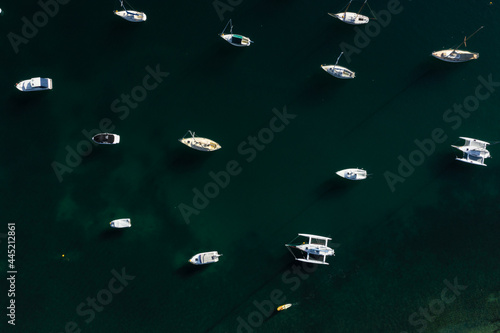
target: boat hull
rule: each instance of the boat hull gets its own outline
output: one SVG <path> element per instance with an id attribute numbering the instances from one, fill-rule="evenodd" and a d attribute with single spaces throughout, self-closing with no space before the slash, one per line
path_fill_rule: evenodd
<path id="1" fill-rule="evenodd" d="M 479 58 L 479 53 L 477 53 L 466 51 L 449 49 L 447 50 L 436 51 L 431 54 L 431 55 L 436 58 L 443 61 L 448 62 L 455 63 L 464 62 L 472 60 L 475 60 Z"/>
<path id="2" fill-rule="evenodd" d="M 179 139 L 179 141 L 187 146 L 196 150 L 203 151 L 214 151 L 220 149 L 221 147 L 219 144 L 212 140 L 205 138 L 199 137 L 195 137 L 197 138 L 189 137 L 191 138 L 187 138 Z"/>
<path id="3" fill-rule="evenodd" d="M 334 13 L 327 13 L 331 16 L 338 19 L 343 22 L 352 25 L 358 25 L 367 24 L 369 21 L 369 17 L 355 13 L 351 12 L 345 12 L 340 13 L 332 14 Z"/>
<path id="4" fill-rule="evenodd" d="M 120 141 L 120 136 L 116 134 L 108 133 L 100 133 L 91 138 L 93 141 L 98 144 L 108 144 L 106 145 L 113 144 L 118 144 Z"/>
<path id="5" fill-rule="evenodd" d="M 114 14 L 128 21 L 133 22 L 143 22 L 147 20 L 147 16 L 144 12 L 140 12 L 131 10 L 126 10 L 128 11 L 115 11 Z"/>
<path id="6" fill-rule="evenodd" d="M 277 311 L 282 311 L 287 309 L 291 307 L 293 305 L 291 304 L 286 304 L 279 306 L 277 309 Z"/>
<path id="7" fill-rule="evenodd" d="M 53 87 L 52 83 L 52 79 L 48 78 L 43 78 L 37 77 L 39 78 L 34 78 L 26 80 L 24 80 L 16 84 L 16 88 L 21 91 L 25 92 L 30 91 L 34 91 L 51 90 Z"/>
<path id="8" fill-rule="evenodd" d="M 234 46 L 241 47 L 246 47 L 250 46 L 253 41 L 250 40 L 250 38 L 244 36 L 233 34 L 220 34 L 220 37 L 229 43 Z"/>
<path id="9" fill-rule="evenodd" d="M 131 222 L 130 218 L 124 218 L 122 219 L 117 219 L 110 222 L 110 226 L 113 228 L 127 228 L 131 227 Z"/>
<path id="10" fill-rule="evenodd" d="M 363 180 L 367 178 L 367 174 L 366 170 L 353 168 L 349 168 L 351 169 L 346 169 L 336 172 L 337 175 L 346 179 L 353 180 Z"/>
<path id="11" fill-rule="evenodd" d="M 329 74 L 337 78 L 342 79 L 354 79 L 355 77 L 355 72 L 352 71 L 342 66 L 334 65 L 321 65 L 322 69 L 328 73 Z"/>
<path id="12" fill-rule="evenodd" d="M 219 257 L 223 255 L 218 253 L 217 251 L 211 251 L 209 252 L 199 253 L 193 256 L 189 261 L 191 263 L 195 265 L 202 265 L 214 263 L 219 261 Z"/>

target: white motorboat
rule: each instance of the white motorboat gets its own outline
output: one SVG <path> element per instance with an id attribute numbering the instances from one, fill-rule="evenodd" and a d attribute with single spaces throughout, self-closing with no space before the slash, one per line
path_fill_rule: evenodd
<path id="1" fill-rule="evenodd" d="M 486 166 L 484 160 L 491 157 L 490 153 L 486 148 L 490 143 L 483 141 L 471 138 L 463 137 L 459 137 L 465 140 L 465 144 L 462 146 L 457 146 L 453 145 L 451 146 L 458 149 L 463 152 L 463 157 L 461 158 L 456 157 L 456 161 L 457 160 L 472 164 Z"/>
<path id="2" fill-rule="evenodd" d="M 120 11 L 116 10 L 115 9 L 114 14 L 128 21 L 133 22 L 143 22 L 147 20 L 147 18 L 146 13 L 133 10 L 128 10 L 124 7 L 123 2 L 123 0 L 120 1 L 121 5 L 121 6 L 124 10 Z"/>
<path id="3" fill-rule="evenodd" d="M 245 47 L 249 46 L 254 42 L 250 40 L 250 38 L 241 35 L 233 34 L 232 29 L 233 29 L 232 20 L 230 19 L 226 25 L 226 26 L 222 32 L 222 33 L 218 35 L 229 43 L 235 46 L 241 47 Z M 224 33 L 226 29 L 229 24 L 231 24 L 230 32 L 231 33 L 227 34 Z"/>
<path id="4" fill-rule="evenodd" d="M 120 141 L 120 136 L 116 134 L 108 133 L 100 133 L 92 137 L 92 139 L 95 143 L 100 144 L 118 144 Z"/>
<path id="5" fill-rule="evenodd" d="M 293 305 L 289 303 L 290 304 L 285 304 L 278 307 L 277 310 L 278 311 L 282 311 L 287 309 L 291 307 Z"/>
<path id="6" fill-rule="evenodd" d="M 366 3 L 368 1 L 366 0 L 365 1 L 358 12 L 359 13 L 349 12 L 347 11 L 352 1 L 353 0 L 351 0 L 347 6 L 344 12 L 337 13 L 335 14 L 331 13 L 327 13 L 331 16 L 338 19 L 343 22 L 348 24 L 355 25 L 367 24 L 369 21 L 369 17 L 359 14 Z"/>
<path id="7" fill-rule="evenodd" d="M 367 171 L 362 169 L 353 168 L 349 168 L 347 169 L 341 170 L 336 172 L 337 175 L 346 179 L 353 180 L 362 180 L 367 178 Z"/>
<path id="8" fill-rule="evenodd" d="M 189 261 L 191 263 L 195 265 L 202 265 L 207 264 L 214 263 L 219 261 L 219 257 L 223 255 L 221 254 L 220 254 L 216 251 L 211 251 L 209 252 L 199 253 L 193 256 Z"/>
<path id="9" fill-rule="evenodd" d="M 16 83 L 16 88 L 21 91 L 33 91 L 48 90 L 53 88 L 52 81 L 53 80 L 49 78 L 45 78 L 38 77 L 34 78 L 33 78 Z"/>
<path id="10" fill-rule="evenodd" d="M 476 30 L 470 37 L 465 37 L 463 42 L 458 46 L 454 49 L 448 49 L 437 51 L 432 52 L 432 56 L 440 60 L 453 63 L 464 62 L 477 59 L 479 58 L 479 53 L 471 52 L 462 50 L 458 50 L 459 47 L 463 45 L 467 46 L 466 44 L 467 40 L 471 38 L 480 30 L 485 26 L 483 26 Z"/>
<path id="11" fill-rule="evenodd" d="M 334 250 L 328 246 L 328 240 L 331 240 L 331 238 L 320 236 L 308 234 L 299 234 L 292 242 L 298 237 L 303 236 L 308 238 L 308 243 L 304 242 L 300 245 L 296 244 L 284 244 L 288 248 L 294 248 L 306 254 L 306 258 L 297 258 L 294 253 L 290 250 L 295 259 L 299 261 L 317 264 L 322 264 L 329 265 L 326 261 L 326 256 L 335 256 Z"/>
<path id="12" fill-rule="evenodd" d="M 131 227 L 131 222 L 130 218 L 123 218 L 121 219 L 117 219 L 110 222 L 110 226 L 113 228 L 127 228 Z"/>
<path id="13" fill-rule="evenodd" d="M 324 70 L 331 75 L 338 78 L 343 79 L 351 79 L 355 78 L 355 72 L 342 66 L 338 66 L 338 62 L 343 53 L 342 51 L 337 60 L 335 64 L 336 65 L 321 65 L 322 69 Z"/>
<path id="14" fill-rule="evenodd" d="M 206 138 L 198 137 L 195 136 L 195 133 L 188 130 L 188 131 L 184 136 L 184 137 L 178 140 L 190 148 L 191 148 L 202 151 L 214 151 L 220 149 L 221 147 L 218 143 L 212 140 Z M 186 137 L 187 133 L 191 134 L 191 137 Z"/>

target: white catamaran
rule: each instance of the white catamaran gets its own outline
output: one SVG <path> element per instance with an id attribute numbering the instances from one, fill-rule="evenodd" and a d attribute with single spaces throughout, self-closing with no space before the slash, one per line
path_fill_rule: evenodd
<path id="1" fill-rule="evenodd" d="M 320 236 L 308 234 L 299 234 L 293 241 L 300 236 L 308 237 L 308 243 L 303 242 L 303 243 L 299 245 L 291 244 L 284 244 L 290 251 L 296 260 L 309 263 L 330 265 L 326 261 L 326 256 L 335 256 L 334 250 L 328 246 L 328 240 L 331 240 L 331 238 Z M 297 258 L 290 248 L 295 248 L 306 254 L 306 258 Z"/>
<path id="2" fill-rule="evenodd" d="M 342 51 L 337 60 L 335 64 L 336 65 L 321 65 L 322 69 L 324 70 L 331 75 L 338 78 L 343 79 L 351 79 L 355 78 L 355 72 L 346 68 L 342 66 L 338 66 L 338 62 L 341 57 L 343 53 Z"/>
<path id="3" fill-rule="evenodd" d="M 221 147 L 218 143 L 210 139 L 205 138 L 201 137 L 196 137 L 194 132 L 193 132 L 189 130 L 187 131 L 183 138 L 179 139 L 180 142 L 191 148 L 202 151 L 214 151 L 220 149 Z M 186 138 L 187 133 L 188 134 L 192 135 L 191 136 Z"/>
<path id="4" fill-rule="evenodd" d="M 468 37 L 465 37 L 463 42 L 454 49 L 449 49 L 432 52 L 431 55 L 440 60 L 447 62 L 457 63 L 460 62 L 464 62 L 477 59 L 479 58 L 479 53 L 471 52 L 462 50 L 458 50 L 459 47 L 463 45 L 466 47 L 466 43 L 468 39 L 472 38 L 476 33 L 485 26 L 481 26 L 481 27 Z"/>
<path id="5" fill-rule="evenodd" d="M 120 0 L 121 6 L 124 10 L 120 11 L 116 10 L 114 12 L 115 15 L 119 16 L 128 21 L 133 22 L 143 22 L 147 20 L 147 16 L 144 12 L 140 12 L 133 10 L 127 10 L 124 5 L 122 0 Z"/>
<path id="6" fill-rule="evenodd" d="M 490 153 L 487 149 L 487 146 L 491 144 L 488 142 L 466 137 L 461 137 L 459 138 L 465 140 L 464 146 L 457 146 L 453 145 L 451 146 L 458 149 L 463 152 L 463 157 L 461 158 L 456 157 L 456 161 L 457 160 L 468 163 L 477 165 L 486 166 L 484 160 L 491 157 Z"/>
<path id="7" fill-rule="evenodd" d="M 250 38 L 241 35 L 233 34 L 232 29 L 233 29 L 232 20 L 230 19 L 222 32 L 222 33 L 218 35 L 232 45 L 239 47 L 245 47 L 249 46 L 254 42 L 250 40 Z M 226 29 L 229 24 L 231 25 L 230 31 L 229 35 L 224 33 Z"/>
<path id="8" fill-rule="evenodd" d="M 338 19 L 343 22 L 348 24 L 355 25 L 367 24 L 369 21 L 369 17 L 360 14 L 361 11 L 365 4 L 366 4 L 367 0 L 365 0 L 363 4 L 357 13 L 347 11 L 351 4 L 352 0 L 351 0 L 347 6 L 344 12 L 337 13 L 335 14 L 331 13 L 327 13 L 331 16 Z"/>

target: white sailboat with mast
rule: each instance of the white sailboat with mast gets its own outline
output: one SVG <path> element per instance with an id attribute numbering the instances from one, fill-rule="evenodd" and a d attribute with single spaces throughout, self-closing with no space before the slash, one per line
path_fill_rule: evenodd
<path id="1" fill-rule="evenodd" d="M 455 63 L 460 62 L 464 62 L 477 59 L 479 58 L 479 53 L 471 52 L 457 49 L 463 45 L 466 47 L 466 42 L 471 38 L 479 31 L 485 26 L 481 26 L 481 27 L 468 37 L 465 37 L 463 42 L 454 49 L 449 49 L 432 52 L 431 55 L 438 59 L 443 61 Z"/>
<path id="2" fill-rule="evenodd" d="M 345 11 L 340 13 L 332 14 L 334 13 L 327 13 L 331 16 L 338 19 L 343 22 L 348 24 L 355 25 L 367 24 L 370 20 L 369 17 L 360 14 L 360 13 L 367 1 L 368 0 L 365 0 L 363 4 L 357 13 L 352 12 L 348 12 L 348 10 L 352 2 L 352 0 L 350 0 L 349 4 L 346 7 Z"/>
<path id="3" fill-rule="evenodd" d="M 249 46 L 254 42 L 247 37 L 241 35 L 233 34 L 232 29 L 233 29 L 232 20 L 230 19 L 222 32 L 222 33 L 218 35 L 232 45 L 239 47 L 245 47 Z M 229 34 L 224 33 L 226 29 L 229 24 L 231 25 Z"/>
<path id="4" fill-rule="evenodd" d="M 355 72 L 342 66 L 338 66 L 338 62 L 341 57 L 344 53 L 342 51 L 337 60 L 335 64 L 336 65 L 321 65 L 322 69 L 324 70 L 331 75 L 338 78 L 343 79 L 351 79 L 355 78 Z"/>
<path id="5" fill-rule="evenodd" d="M 196 137 L 194 132 L 188 130 L 184 136 L 183 138 L 179 139 L 180 142 L 191 148 L 202 151 L 214 151 L 220 149 L 221 147 L 218 143 L 210 139 L 205 138 L 201 137 Z M 186 137 L 189 133 L 192 137 Z"/>
<path id="6" fill-rule="evenodd" d="M 114 12 L 115 15 L 119 16 L 128 21 L 133 22 L 143 22 L 147 20 L 147 16 L 144 12 L 140 12 L 133 10 L 127 10 L 124 5 L 122 0 L 120 0 L 121 7 L 125 10 L 120 11 L 116 10 Z"/>

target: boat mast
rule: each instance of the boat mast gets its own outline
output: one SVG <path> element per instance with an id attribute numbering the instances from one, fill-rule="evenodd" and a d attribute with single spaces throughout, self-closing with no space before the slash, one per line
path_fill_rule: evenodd
<path id="1" fill-rule="evenodd" d="M 466 41 L 471 38 L 479 31 L 483 28 L 485 27 L 483 26 L 482 26 L 478 29 L 472 34 L 468 37 L 465 37 L 463 42 L 453 50 L 453 52 L 458 49 L 461 45 L 465 44 L 466 47 Z"/>
<path id="2" fill-rule="evenodd" d="M 345 10 L 344 15 L 344 19 L 346 16 L 346 14 L 349 7 L 352 1 L 353 0 L 350 0 L 350 1 Z"/>
<path id="3" fill-rule="evenodd" d="M 226 29 L 229 24 L 230 22 L 231 24 L 231 19 L 230 19 L 223 30 L 221 34 L 222 35 L 223 35 Z"/>
<path id="4" fill-rule="evenodd" d="M 341 53 L 337 59 L 336 64 L 335 62 L 335 66 L 337 66 L 339 60 L 343 53 L 342 51 Z"/>
<path id="5" fill-rule="evenodd" d="M 126 8 L 125 7 L 123 3 L 125 1 L 121 0 L 120 0 L 121 6 L 127 14 L 130 14 Z"/>
<path id="6" fill-rule="evenodd" d="M 359 10 L 357 14 L 358 16 L 359 14 L 366 3 L 368 1 L 366 0 L 365 1 Z"/>

